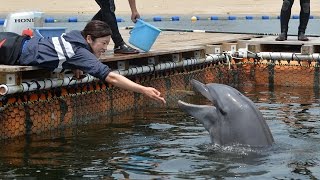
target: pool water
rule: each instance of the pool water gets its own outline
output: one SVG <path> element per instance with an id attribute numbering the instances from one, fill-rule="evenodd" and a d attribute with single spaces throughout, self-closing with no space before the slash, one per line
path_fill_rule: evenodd
<path id="1" fill-rule="evenodd" d="M 171 21 L 167 19 L 172 16 L 163 16 L 163 21 L 153 22 L 153 16 L 147 15 L 141 18 L 156 27 L 163 29 L 184 29 L 201 30 L 205 30 L 215 32 L 245 33 L 249 33 L 270 34 L 276 34 L 280 33 L 280 19 L 271 19 L 263 20 L 259 19 L 247 20 L 242 19 L 232 20 L 207 20 L 205 17 L 207 16 L 201 16 L 201 20 L 195 21 L 191 21 L 189 16 L 185 15 L 181 16 L 179 21 Z M 90 20 L 94 15 L 84 15 L 78 17 L 78 23 L 70 23 L 66 22 L 66 16 L 60 15 L 47 15 L 50 17 L 55 17 L 57 20 L 61 20 L 56 23 L 46 23 L 45 26 L 67 27 L 67 30 L 81 29 L 85 26 L 86 22 Z M 309 35 L 319 36 L 319 23 L 320 19 L 310 19 L 306 30 L 306 34 Z M 289 26 L 288 35 L 297 35 L 299 23 L 299 19 L 290 19 Z M 130 16 L 118 16 L 124 20 L 124 22 L 119 22 L 118 25 L 121 29 L 123 27 L 134 26 L 134 23 L 131 21 Z"/>
<path id="2" fill-rule="evenodd" d="M 240 87 L 239 90 L 253 101 L 261 111 L 267 122 L 275 139 L 275 144 L 266 148 L 256 148 L 245 146 L 219 146 L 211 143 L 208 133 L 198 121 L 184 113 L 177 107 L 167 107 L 148 109 L 143 109 L 123 114 L 115 117 L 107 123 L 99 123 L 72 128 L 63 132 L 51 133 L 12 140 L 8 142 L 1 143 L 0 156 L 0 179 L 21 179 L 26 178 L 51 179 L 193 179 L 234 179 L 235 177 L 249 179 L 320 179 L 319 159 L 320 155 L 320 129 L 319 92 L 311 88 L 276 87 L 272 89 L 265 87 Z M 193 95 L 184 100 L 196 104 L 209 104 L 208 100 L 201 96 Z"/>
<path id="3" fill-rule="evenodd" d="M 245 33 L 272 34 L 276 34 L 280 33 L 280 19 L 268 19 L 264 20 L 260 19 L 245 20 L 240 18 L 236 20 L 212 20 L 206 19 L 210 16 L 200 16 L 202 20 L 195 21 L 191 21 L 190 16 L 186 15 L 179 16 L 181 20 L 177 21 L 170 21 L 171 15 L 163 16 L 163 21 L 153 22 L 153 16 L 149 15 L 142 15 L 142 19 L 155 26 L 162 29 L 182 29 L 201 30 L 205 30 L 213 32 Z M 49 27 L 66 27 L 68 31 L 75 30 L 79 30 L 83 29 L 85 25 L 95 14 L 76 15 L 60 14 L 45 14 L 43 18 L 53 18 L 58 21 L 54 23 L 45 23 L 44 26 Z M 319 36 L 319 21 L 320 21 L 317 17 L 316 19 L 310 19 L 306 31 L 307 35 Z M 299 19 L 290 19 L 289 26 L 288 35 L 297 35 L 299 23 Z M 118 25 L 121 28 L 131 26 L 135 26 L 128 15 L 119 15 L 118 18 L 124 19 L 124 22 L 119 22 Z M 67 22 L 69 17 L 75 17 L 78 22 Z M 6 14 L 0 14 L 0 19 L 6 19 Z M 2 29 L 0 25 L 0 32 Z"/>
<path id="4" fill-rule="evenodd" d="M 261 149 L 244 146 L 218 146 L 211 143 L 208 133 L 198 121 L 184 113 L 174 106 L 133 111 L 112 118 L 95 124 L 71 128 L 63 132 L 50 132 L 46 134 L 30 136 L 1 142 L 0 157 L 0 179 L 127 179 L 232 179 L 236 178 L 255 179 L 320 179 L 320 158 L 320 129 L 319 90 L 308 88 L 277 87 L 273 88 L 263 87 L 241 87 L 238 89 L 255 102 L 265 118 L 275 139 L 275 145 Z M 183 18 L 178 22 L 167 21 L 150 23 L 160 28 L 197 29 L 225 32 L 266 33 L 279 33 L 279 20 L 255 20 L 215 21 L 203 20 L 192 23 L 189 18 Z M 92 16 L 82 17 L 83 22 L 73 23 L 60 22 L 44 25 L 48 26 L 67 27 L 67 31 L 84 28 L 85 23 Z M 307 34 L 319 35 L 318 18 L 309 22 Z M 189 97 L 186 101 L 198 104 L 204 104 L 209 103 L 205 98 L 196 96 Z M 299 20 L 291 20 L 289 33 L 296 34 Z M 126 17 L 127 22 L 119 23 L 119 27 L 133 26 L 129 17 Z"/>

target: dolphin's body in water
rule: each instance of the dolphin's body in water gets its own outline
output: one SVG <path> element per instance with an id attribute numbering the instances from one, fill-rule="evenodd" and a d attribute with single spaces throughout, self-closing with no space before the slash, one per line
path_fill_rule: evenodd
<path id="1" fill-rule="evenodd" d="M 191 80 L 192 86 L 214 104 L 212 105 L 196 105 L 183 102 L 179 100 L 178 103 L 180 108 L 200 121 L 209 132 L 212 142 L 216 144 L 223 145 L 240 144 L 254 146 L 270 146 L 274 141 L 272 134 L 261 113 L 252 101 L 237 90 L 229 86 L 222 84 L 211 83 L 209 84 L 204 84 L 195 80 Z"/>

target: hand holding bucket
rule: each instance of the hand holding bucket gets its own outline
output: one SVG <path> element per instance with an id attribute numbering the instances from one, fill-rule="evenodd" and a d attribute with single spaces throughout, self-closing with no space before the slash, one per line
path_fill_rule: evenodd
<path id="1" fill-rule="evenodd" d="M 137 19 L 137 21 L 134 27 L 130 32 L 130 34 L 129 43 L 138 48 L 146 52 L 148 52 L 149 51 L 156 40 L 161 31 L 161 30 L 156 27 L 152 26 L 151 24 L 147 23 L 140 19 Z"/>

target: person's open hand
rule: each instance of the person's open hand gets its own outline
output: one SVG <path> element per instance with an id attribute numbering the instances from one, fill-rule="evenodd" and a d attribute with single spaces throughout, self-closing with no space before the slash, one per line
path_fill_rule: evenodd
<path id="1" fill-rule="evenodd" d="M 144 94 L 152 99 L 153 99 L 157 101 L 162 102 L 164 105 L 166 102 L 165 100 L 162 96 L 161 98 L 161 93 L 156 89 L 152 87 L 145 87 L 144 92 L 143 90 L 143 94 Z"/>

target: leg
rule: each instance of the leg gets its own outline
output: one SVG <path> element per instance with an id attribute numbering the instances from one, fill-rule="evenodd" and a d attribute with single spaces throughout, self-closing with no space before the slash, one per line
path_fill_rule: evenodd
<path id="1" fill-rule="evenodd" d="M 102 7 L 101 0 L 96 0 L 96 3 L 100 6 L 100 10 L 96 13 L 92 19 L 93 20 L 101 20 L 102 22 Z"/>
<path id="2" fill-rule="evenodd" d="M 300 8 L 301 6 L 300 15 L 300 22 L 298 30 L 298 40 L 304 41 L 308 41 L 308 39 L 305 35 L 305 31 L 307 27 L 308 22 L 310 17 L 310 0 L 300 0 Z"/>
<path id="3" fill-rule="evenodd" d="M 106 22 L 110 27 L 112 31 L 112 40 L 114 41 L 115 45 L 116 46 L 120 46 L 124 44 L 124 42 L 118 28 L 116 17 L 114 11 L 115 13 L 115 5 L 113 0 L 96 0 L 97 3 L 100 7 L 101 8 L 99 12 L 94 16 L 92 20 L 100 20 Z"/>
<path id="4" fill-rule="evenodd" d="M 283 2 L 280 15 L 281 33 L 279 37 L 275 39 L 278 41 L 283 41 L 287 39 L 287 34 L 289 21 L 291 16 L 291 9 L 294 2 L 294 0 L 283 0 Z"/>
<path id="5" fill-rule="evenodd" d="M 119 31 L 115 13 L 115 7 L 114 0 L 96 0 L 97 3 L 100 7 L 101 8 L 99 12 L 94 16 L 92 20 L 100 20 L 106 22 L 110 27 L 112 32 L 112 36 L 111 37 L 115 45 L 114 48 L 114 53 L 128 54 L 132 54 L 139 53 L 139 51 L 127 45 L 124 41 Z"/>
<path id="6" fill-rule="evenodd" d="M 102 19 L 101 10 L 99 10 L 94 16 L 92 19 L 93 20 L 101 20 Z"/>

